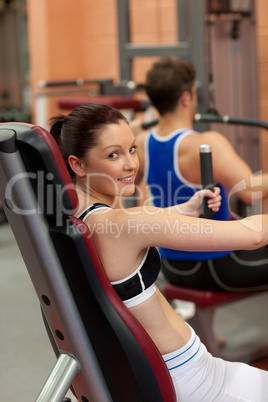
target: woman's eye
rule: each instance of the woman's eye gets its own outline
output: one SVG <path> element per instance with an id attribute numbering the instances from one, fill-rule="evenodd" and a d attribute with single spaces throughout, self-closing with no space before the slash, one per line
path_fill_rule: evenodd
<path id="1" fill-rule="evenodd" d="M 137 148 L 137 146 L 135 145 L 130 148 L 130 153 L 135 153 Z"/>
<path id="2" fill-rule="evenodd" d="M 114 152 L 110 154 L 109 157 L 111 159 L 116 159 L 118 155 L 116 152 Z"/>

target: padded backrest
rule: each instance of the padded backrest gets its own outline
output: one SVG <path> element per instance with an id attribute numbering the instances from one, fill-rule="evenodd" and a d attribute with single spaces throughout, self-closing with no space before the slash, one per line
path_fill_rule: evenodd
<path id="1" fill-rule="evenodd" d="M 108 400 L 121 401 L 175 401 L 174 388 L 168 371 L 159 352 L 145 331 L 121 301 L 110 284 L 104 271 L 87 226 L 73 215 L 77 207 L 77 196 L 57 145 L 48 132 L 40 127 L 15 123 L 0 124 L 0 173 L 1 183 L 0 198 L 30 275 L 42 308 L 56 353 L 63 350 L 74 355 L 79 361 L 81 368 L 73 383 L 73 388 L 78 399 L 84 402 L 91 400 L 102 401 Z"/>

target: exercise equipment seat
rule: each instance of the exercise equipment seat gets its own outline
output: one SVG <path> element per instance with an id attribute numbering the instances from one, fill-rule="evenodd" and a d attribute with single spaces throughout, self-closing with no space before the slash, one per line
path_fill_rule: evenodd
<path id="1" fill-rule="evenodd" d="M 78 203 L 77 194 L 59 150 L 52 136 L 42 127 L 21 123 L 2 123 L 0 127 L 0 199 L 35 289 L 51 344 L 57 356 L 56 363 L 36 400 L 38 402 L 61 402 L 70 387 L 80 402 L 104 402 L 108 401 L 125 402 L 175 402 L 176 398 L 172 380 L 160 353 L 144 329 L 125 306 L 113 289 L 105 273 L 91 237 L 88 226 L 74 216 Z"/>

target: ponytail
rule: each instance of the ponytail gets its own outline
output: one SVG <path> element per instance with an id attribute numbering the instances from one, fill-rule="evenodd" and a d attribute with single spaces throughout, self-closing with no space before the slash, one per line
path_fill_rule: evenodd
<path id="1" fill-rule="evenodd" d="M 50 132 L 51 134 L 54 138 L 59 147 L 60 147 L 61 143 L 61 133 L 63 124 L 65 119 L 65 115 L 61 114 L 51 118 L 49 121 L 50 128 Z"/>
<path id="2" fill-rule="evenodd" d="M 66 121 L 66 116 L 62 114 L 53 117 L 49 119 L 50 130 L 50 134 L 52 135 L 56 142 L 62 154 L 65 164 L 72 179 L 74 179 L 75 175 L 68 162 L 68 153 L 63 149 L 62 138 L 63 123 Z"/>

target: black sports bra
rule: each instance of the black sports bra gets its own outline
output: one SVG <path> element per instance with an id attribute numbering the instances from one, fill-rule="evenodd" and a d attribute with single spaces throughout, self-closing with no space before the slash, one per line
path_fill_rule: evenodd
<path id="1" fill-rule="evenodd" d="M 157 248 L 153 247 L 149 247 L 145 253 L 141 262 L 136 270 L 129 276 L 121 280 L 110 282 L 115 290 L 124 303 L 129 307 L 140 304 L 151 296 L 155 291 L 154 283 L 159 275 L 161 263 L 160 255 Z M 78 217 L 79 219 L 84 220 L 92 213 L 97 210 L 109 208 L 112 209 L 108 205 L 100 203 L 94 203 L 85 209 Z"/>

